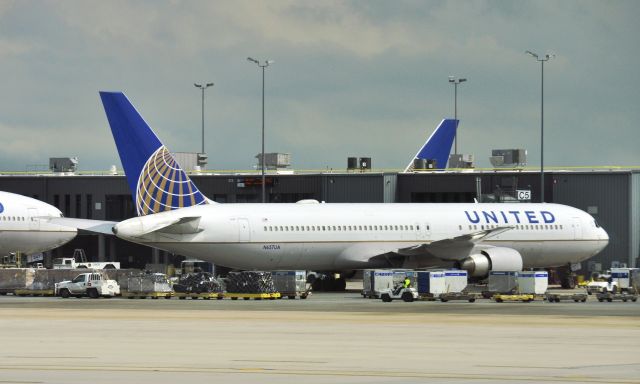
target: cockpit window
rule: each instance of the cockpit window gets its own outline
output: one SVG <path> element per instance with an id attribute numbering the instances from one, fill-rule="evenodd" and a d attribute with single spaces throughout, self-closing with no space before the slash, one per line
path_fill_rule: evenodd
<path id="1" fill-rule="evenodd" d="M 596 228 L 600 228 L 600 226 L 597 220 L 595 219 L 594 218 L 594 223 Z"/>

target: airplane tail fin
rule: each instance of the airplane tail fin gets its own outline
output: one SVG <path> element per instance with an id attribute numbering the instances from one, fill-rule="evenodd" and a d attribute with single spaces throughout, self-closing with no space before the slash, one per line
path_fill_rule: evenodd
<path id="1" fill-rule="evenodd" d="M 455 135 L 457 126 L 459 120 L 451 119 L 443 119 L 415 156 L 411 160 L 405 169 L 405 172 L 410 172 L 414 170 L 414 159 L 436 160 L 436 165 L 435 169 L 442 169 L 446 168 L 449 156 Z"/>
<path id="2" fill-rule="evenodd" d="M 161 142 L 127 98 L 122 92 L 99 92 L 104 107 L 136 207 L 138 216 L 208 203 L 208 201 L 192 182 L 168 150 Z"/>

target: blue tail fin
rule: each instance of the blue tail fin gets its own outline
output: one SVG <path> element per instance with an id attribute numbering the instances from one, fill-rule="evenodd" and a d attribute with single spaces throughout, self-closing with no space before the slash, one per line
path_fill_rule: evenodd
<path id="1" fill-rule="evenodd" d="M 119 92 L 99 92 L 102 101 L 137 210 L 139 216 L 186 207 L 208 203 L 208 201 L 188 177 L 165 146 L 161 142 L 123 93 Z"/>
<path id="2" fill-rule="evenodd" d="M 417 159 L 436 160 L 436 169 L 444 169 L 446 167 L 456 131 L 458 120 L 450 119 L 443 119 L 438 126 L 415 156 L 411 160 L 404 172 L 409 172 L 414 170 L 414 160 Z"/>

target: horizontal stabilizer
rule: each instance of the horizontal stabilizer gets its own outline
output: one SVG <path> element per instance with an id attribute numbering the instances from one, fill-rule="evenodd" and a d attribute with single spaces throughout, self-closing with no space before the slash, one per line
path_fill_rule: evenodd
<path id="1" fill-rule="evenodd" d="M 72 218 L 58 217 L 47 217 L 39 217 L 38 219 L 59 225 L 91 232 L 95 233 L 113 235 L 112 229 L 118 222 L 97 220 Z"/>

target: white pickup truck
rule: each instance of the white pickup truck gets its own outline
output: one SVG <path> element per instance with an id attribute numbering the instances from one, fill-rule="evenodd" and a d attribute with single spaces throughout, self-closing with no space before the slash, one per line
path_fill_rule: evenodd
<path id="1" fill-rule="evenodd" d="M 101 296 L 108 297 L 112 297 L 120 294 L 120 287 L 117 281 L 105 279 L 105 278 L 101 273 L 97 273 L 86 273 L 80 274 L 71 281 L 64 281 L 55 284 L 55 295 L 63 298 L 67 298 L 71 296 L 77 297 L 88 296 L 91 298 L 97 298 Z"/>

